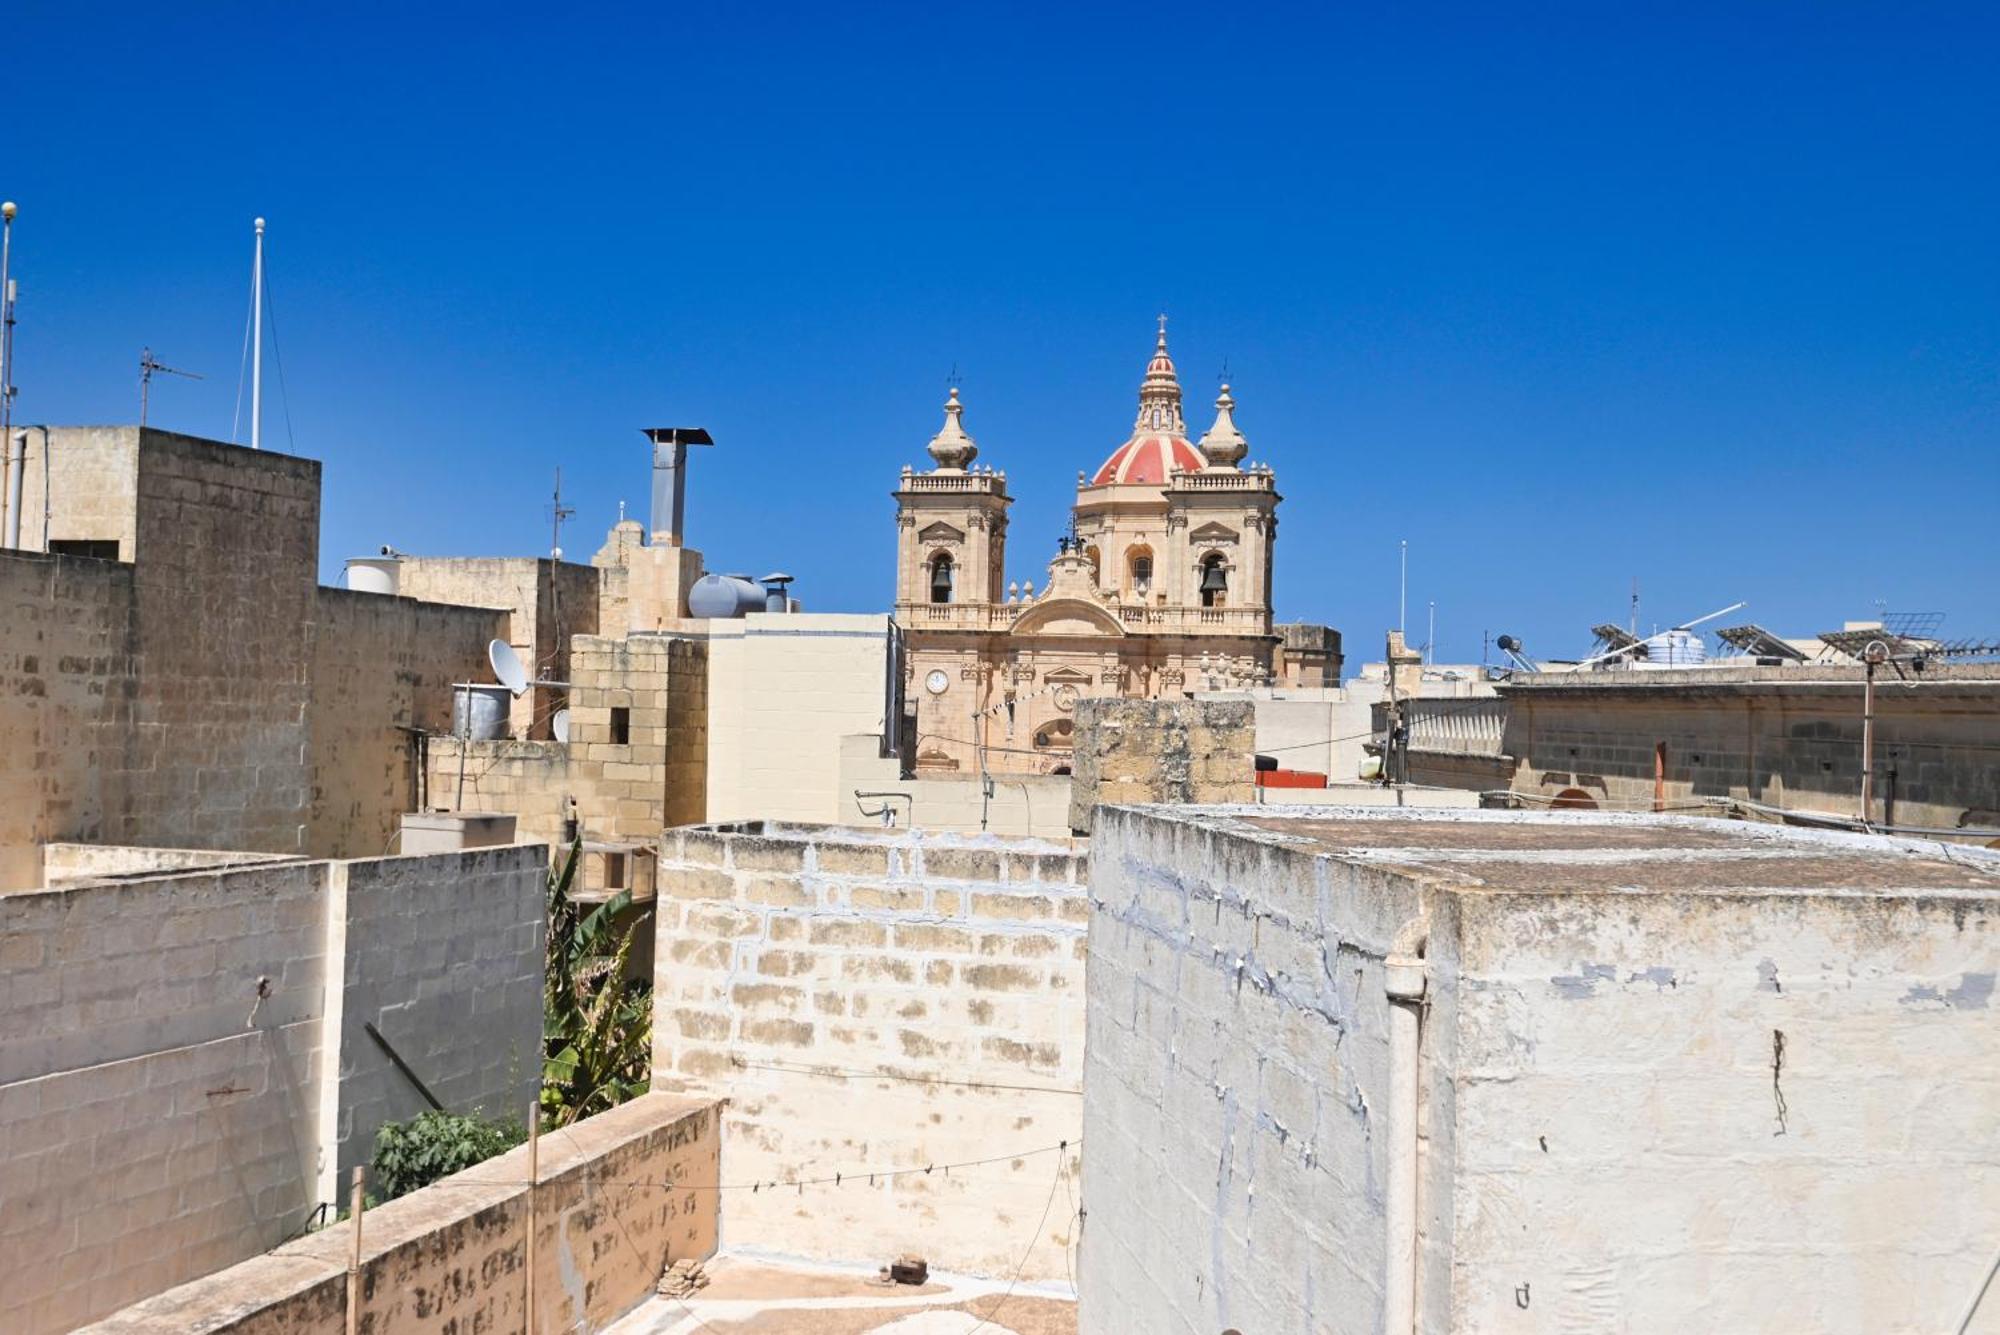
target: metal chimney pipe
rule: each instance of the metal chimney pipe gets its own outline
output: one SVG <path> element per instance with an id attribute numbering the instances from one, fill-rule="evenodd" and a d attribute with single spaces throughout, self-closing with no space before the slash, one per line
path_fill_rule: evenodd
<path id="1" fill-rule="evenodd" d="M 760 583 L 764 586 L 766 598 L 765 609 L 766 613 L 783 613 L 791 610 L 787 587 L 794 577 L 780 572 L 775 572 L 761 578 Z"/>
<path id="2" fill-rule="evenodd" d="M 704 428 L 652 428 L 642 431 L 654 444 L 651 507 L 651 539 L 654 546 L 684 547 L 684 526 L 686 451 L 687 446 L 712 446 L 713 440 Z"/>

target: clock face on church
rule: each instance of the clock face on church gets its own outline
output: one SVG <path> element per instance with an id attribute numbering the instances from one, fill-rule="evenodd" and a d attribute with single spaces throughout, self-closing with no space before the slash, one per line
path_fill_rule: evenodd
<path id="1" fill-rule="evenodd" d="M 934 669 L 927 676 L 925 680 L 926 688 L 934 695 L 942 694 L 948 687 L 949 679 L 948 675 L 943 669 Z"/>

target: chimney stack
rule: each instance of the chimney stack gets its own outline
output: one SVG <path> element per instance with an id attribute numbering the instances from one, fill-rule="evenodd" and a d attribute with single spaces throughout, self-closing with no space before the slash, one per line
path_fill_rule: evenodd
<path id="1" fill-rule="evenodd" d="M 651 541 L 654 546 L 684 547 L 684 515 L 686 484 L 687 446 L 712 446 L 712 438 L 704 428 L 646 428 L 643 433 L 654 443 L 651 511 Z"/>

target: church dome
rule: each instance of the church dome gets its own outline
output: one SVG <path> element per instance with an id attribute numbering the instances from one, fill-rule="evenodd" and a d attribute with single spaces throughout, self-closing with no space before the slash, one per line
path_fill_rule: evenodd
<path id="1" fill-rule="evenodd" d="M 1092 485 L 1121 484 L 1164 485 L 1171 471 L 1199 472 L 1208 462 L 1187 438 L 1177 373 L 1167 349 L 1165 316 L 1160 317 L 1157 345 L 1146 371 L 1139 393 L 1139 410 L 1132 435 L 1104 463 L 1092 478 Z"/>
<path id="2" fill-rule="evenodd" d="M 1164 485 L 1170 471 L 1195 472 L 1203 468 L 1205 459 L 1183 435 L 1136 435 L 1117 449 L 1101 467 L 1092 480 L 1093 485 L 1118 484 L 1139 484 Z"/>

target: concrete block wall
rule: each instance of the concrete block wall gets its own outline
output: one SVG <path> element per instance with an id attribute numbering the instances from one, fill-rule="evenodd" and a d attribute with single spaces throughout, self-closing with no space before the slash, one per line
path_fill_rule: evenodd
<path id="1" fill-rule="evenodd" d="M 0 550 L 0 724 L 0 892 L 40 885 L 39 844 L 60 838 L 117 838 L 125 825 L 124 773 L 132 735 L 136 635 L 131 567 L 108 562 Z"/>
<path id="2" fill-rule="evenodd" d="M 723 1218 L 727 1244 L 834 1260 L 872 1261 L 915 1250 L 939 1267 L 1062 1282 L 1077 1233 L 1072 1199 L 1079 1156 L 1086 898 L 1081 847 L 1065 842 L 756 825 L 675 830 L 662 851 L 655 984 L 654 1085 L 727 1097 L 724 1178 L 772 1182 L 845 1174 L 844 1185 L 732 1195 Z M 997 1159 L 982 1166 L 925 1173 L 925 1166 Z M 1043 1210 L 1050 1218 L 1031 1250 Z"/>
<path id="3" fill-rule="evenodd" d="M 530 1192 L 525 1145 L 364 1214 L 359 1329 L 401 1335 L 462 1335 L 466 1332 L 602 1330 L 650 1294 L 668 1263 L 685 1257 L 706 1258 L 716 1250 L 718 1212 L 728 1207 L 713 1188 L 719 1169 L 720 1110 L 699 1100 L 652 1093 L 579 1123 L 540 1143 L 540 1184 Z M 346 1269 L 352 1233 L 338 1225 L 117 1312 L 86 1330 L 102 1335 L 171 1331 L 181 1335 L 343 1335 L 347 1328 Z M 535 1312 L 526 1314 L 526 1236 L 535 1229 Z"/>
<path id="4" fill-rule="evenodd" d="M 0 1255 L 47 1262 L 0 1266 L 0 1306 L 12 1331 L 63 1331 L 158 1290 L 262 1251 L 305 1227 L 347 1149 L 372 1143 L 377 1111 L 403 1113 L 384 1090 L 386 1061 L 357 1029 L 373 1018 L 419 1069 L 468 1106 L 526 1106 L 540 1030 L 540 894 L 544 849 L 528 846 L 350 864 L 291 860 L 78 882 L 0 897 Z M 520 1071 L 508 1055 L 525 1049 Z"/>
<path id="5" fill-rule="evenodd" d="M 418 740 L 410 729 L 447 733 L 452 725 L 452 684 L 489 680 L 488 643 L 506 635 L 508 618 L 502 613 L 322 587 L 316 590 L 308 740 L 312 781 L 312 811 L 306 852 L 314 856 L 373 857 L 390 849 L 403 812 L 419 809 Z"/>
<path id="6" fill-rule="evenodd" d="M 1139 700 L 1094 697 L 1077 702 L 1070 825 L 1079 832 L 1090 833 L 1093 809 L 1099 804 L 1244 802 L 1254 799 L 1255 705 L 1249 700 Z"/>
<path id="7" fill-rule="evenodd" d="M 342 987 L 330 997 L 325 1044 L 338 1049 L 338 1079 L 322 1096 L 333 1121 L 328 1139 L 335 1148 L 321 1171 L 318 1199 L 338 1199 L 350 1169 L 370 1160 L 375 1127 L 419 1115 L 430 1106 L 364 1029 L 371 1022 L 446 1108 L 454 1112 L 474 1112 L 523 1124 L 540 1085 L 546 919 L 546 849 L 537 843 L 414 858 L 383 858 L 333 865 L 328 933 L 340 947 Z"/>
<path id="8" fill-rule="evenodd" d="M 320 1029 L 325 977 L 325 866 L 294 863 L 21 893 L 0 899 L 0 1192 L 0 1306 L 23 1332 L 64 1330 L 159 1289 L 266 1249 L 303 1227 L 314 1203 Z"/>
<path id="9" fill-rule="evenodd" d="M 1415 888 L 1369 872 L 1317 865 L 1311 854 L 1244 844 L 1228 835 L 1132 809 L 1099 807 L 1091 855 L 1083 1184 L 1089 1223 L 1079 1270 L 1081 1330 L 1106 1333 L 1136 1330 L 1363 1331 L 1381 1328 L 1385 1157 L 1376 1127 L 1388 1103 L 1383 957 L 1398 925 L 1420 909 Z"/>

